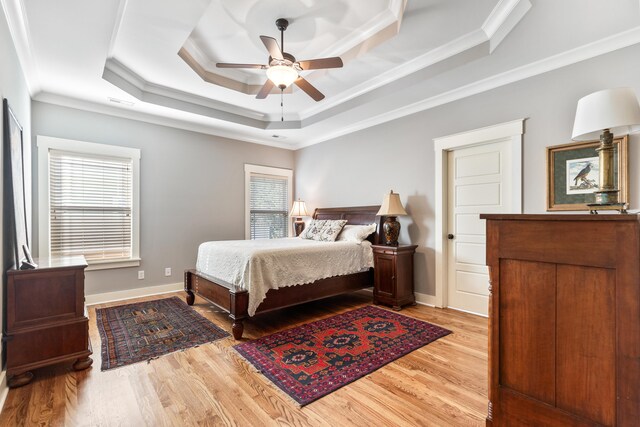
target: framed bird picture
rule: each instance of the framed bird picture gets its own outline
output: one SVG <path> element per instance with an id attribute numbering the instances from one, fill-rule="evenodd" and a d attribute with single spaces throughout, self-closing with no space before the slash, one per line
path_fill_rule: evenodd
<path id="1" fill-rule="evenodd" d="M 591 209 L 586 204 L 595 202 L 593 192 L 598 190 L 599 180 L 599 157 L 596 149 L 599 145 L 599 141 L 588 141 L 547 147 L 547 211 L 587 211 Z M 619 191 L 619 202 L 628 203 L 629 193 L 627 144 L 628 136 L 614 138 L 614 178 L 615 186 Z"/>

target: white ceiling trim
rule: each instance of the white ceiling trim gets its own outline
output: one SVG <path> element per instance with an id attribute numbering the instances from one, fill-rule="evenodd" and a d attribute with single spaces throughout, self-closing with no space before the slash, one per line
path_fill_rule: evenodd
<path id="1" fill-rule="evenodd" d="M 111 36 L 109 44 L 108 53 L 108 58 L 112 57 L 116 45 L 117 35 L 121 28 L 124 17 L 124 13 L 126 8 L 127 0 L 120 0 L 118 5 L 118 9 L 115 21 L 116 21 Z"/>
<path id="2" fill-rule="evenodd" d="M 354 87 L 350 90 L 341 93 L 323 101 L 322 105 L 317 104 L 300 113 L 300 119 L 305 120 L 321 112 L 337 106 L 352 99 L 362 95 L 380 87 L 384 86 L 418 71 L 471 49 L 487 41 L 486 34 L 480 29 L 478 29 L 430 51 L 407 62 L 401 66 L 387 70 L 387 71 L 373 78 Z"/>
<path id="3" fill-rule="evenodd" d="M 508 32 L 503 27 L 510 31 L 531 7 L 529 0 L 501 0 L 484 23 L 482 28 L 464 35 L 448 43 L 358 85 L 349 90 L 315 105 L 297 114 L 290 114 L 287 122 L 271 121 L 269 117 L 244 108 L 232 106 L 222 102 L 211 102 L 191 94 L 177 91 L 166 87 L 149 83 L 114 58 L 107 59 L 103 78 L 138 99 L 147 102 L 156 103 L 154 99 L 161 101 L 159 105 L 178 109 L 215 118 L 224 118 L 233 122 L 256 128 L 269 129 L 300 129 L 304 121 L 318 114 L 385 85 L 423 69 L 475 48 L 488 41 L 495 48 Z M 403 0 L 396 3 L 395 8 L 402 7 L 407 3 Z M 161 95 L 155 97 L 148 93 L 150 86 L 154 86 L 154 95 Z M 171 102 L 171 97 L 177 97 L 180 102 Z M 492 36 L 500 39 L 492 40 Z"/>
<path id="4" fill-rule="evenodd" d="M 354 30 L 346 37 L 317 53 L 316 57 L 340 56 L 345 62 L 362 55 L 382 42 L 394 36 L 399 32 L 402 19 L 407 0 L 391 0 L 385 11 L 381 12 L 375 17 Z M 204 53 L 200 45 L 190 35 L 180 49 L 179 56 L 206 82 L 248 94 L 257 94 L 264 82 L 264 75 L 260 76 L 241 74 L 235 77 L 229 77 L 217 71 L 216 62 Z M 195 69 L 192 60 L 196 62 L 197 66 L 210 75 L 209 78 L 205 78 L 202 73 Z M 192 61 L 188 60 L 184 56 L 190 56 Z M 234 84 L 236 81 L 242 85 Z M 391 27 L 392 31 L 388 31 Z"/>
<path id="5" fill-rule="evenodd" d="M 339 129 L 302 143 L 292 144 L 268 140 L 263 137 L 243 134 L 233 129 L 224 129 L 221 125 L 207 125 L 162 117 L 130 110 L 120 107 L 103 105 L 48 93 L 39 93 L 34 100 L 125 118 L 233 139 L 291 150 L 296 150 L 394 120 L 412 114 L 462 99 L 480 93 L 589 59 L 640 43 L 640 26 L 606 38 L 514 69 L 426 99 L 408 106 L 384 113 Z"/>
<path id="6" fill-rule="evenodd" d="M 39 72 L 36 59 L 32 52 L 29 30 L 26 12 L 23 8 L 23 3 L 19 0 L 2 0 L 2 6 L 17 53 L 18 58 L 23 71 L 29 92 L 31 96 L 37 93 L 41 90 L 41 85 L 39 77 Z"/>
<path id="7" fill-rule="evenodd" d="M 153 124 L 205 134 L 226 138 L 237 141 L 241 141 L 290 150 L 294 149 L 291 144 L 274 140 L 267 140 L 259 137 L 253 138 L 245 134 L 242 138 L 239 138 L 239 130 L 226 122 L 222 121 L 218 122 L 216 127 L 210 125 L 191 122 L 181 119 L 175 119 L 136 111 L 114 106 L 106 105 L 50 93 L 41 92 L 32 99 L 36 101 L 91 112 Z M 287 138 L 280 137 L 280 141 Z"/>
<path id="8" fill-rule="evenodd" d="M 230 104 L 195 95 L 148 82 L 113 57 L 106 61 L 102 78 L 141 101 L 215 118 L 226 120 L 247 126 L 263 129 L 267 128 L 269 122 L 265 119 L 265 115 L 256 111 L 234 106 Z M 296 128 L 296 121 L 290 122 L 290 128 Z"/>
<path id="9" fill-rule="evenodd" d="M 492 52 L 531 8 L 531 4 L 529 0 L 501 0 L 492 11 L 489 16 L 482 25 L 482 29 L 486 34 L 490 42 L 490 52 Z"/>
<path id="10" fill-rule="evenodd" d="M 392 111 L 387 111 L 381 114 L 321 136 L 303 143 L 296 144 L 294 149 L 299 149 L 400 118 L 415 113 L 426 110 L 513 83 L 605 54 L 623 48 L 640 43 L 640 26 L 631 29 L 592 43 L 587 44 L 517 68 L 492 76 L 397 109 Z"/>

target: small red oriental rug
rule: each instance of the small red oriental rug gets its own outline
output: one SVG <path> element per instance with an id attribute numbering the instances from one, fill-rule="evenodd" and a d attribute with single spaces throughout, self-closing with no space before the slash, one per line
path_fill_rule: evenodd
<path id="1" fill-rule="evenodd" d="M 193 347 L 229 336 L 229 334 L 202 316 L 177 297 L 96 309 L 97 324 L 101 339 L 101 352 L 102 364 L 102 371 L 152 359 L 162 355 Z"/>
<path id="2" fill-rule="evenodd" d="M 451 333 L 451 331 L 432 324 L 372 306 L 367 306 L 234 346 L 240 354 L 300 405 L 306 405 L 366 375 L 414 350 Z"/>

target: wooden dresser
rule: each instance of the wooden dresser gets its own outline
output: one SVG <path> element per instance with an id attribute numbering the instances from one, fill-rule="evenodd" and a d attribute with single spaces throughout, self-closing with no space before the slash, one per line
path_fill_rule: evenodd
<path id="1" fill-rule="evenodd" d="M 83 256 L 37 259 L 38 268 L 30 270 L 8 270 L 7 275 L 6 304 L 6 317 L 4 334 L 8 383 L 10 387 L 18 387 L 29 383 L 33 376 L 32 369 L 70 360 L 76 361 L 73 366 L 76 370 L 85 369 L 92 364 L 87 317 L 84 304 L 84 270 L 87 264 Z"/>
<path id="2" fill-rule="evenodd" d="M 640 224 L 637 215 L 481 215 L 487 222 L 487 263 L 490 269 L 489 398 L 488 426 L 639 426 L 640 422 Z"/>

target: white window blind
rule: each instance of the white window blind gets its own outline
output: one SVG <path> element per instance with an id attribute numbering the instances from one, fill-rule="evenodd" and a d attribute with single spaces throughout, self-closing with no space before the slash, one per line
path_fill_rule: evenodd
<path id="1" fill-rule="evenodd" d="M 133 188 L 132 159 L 50 150 L 49 159 L 50 255 L 84 255 L 87 261 L 126 259 L 132 257 L 132 198 Z"/>
<path id="2" fill-rule="evenodd" d="M 250 179 L 250 239 L 280 238 L 288 236 L 288 211 L 289 199 L 288 178 L 285 176 L 277 176 L 257 174 L 251 174 Z"/>

